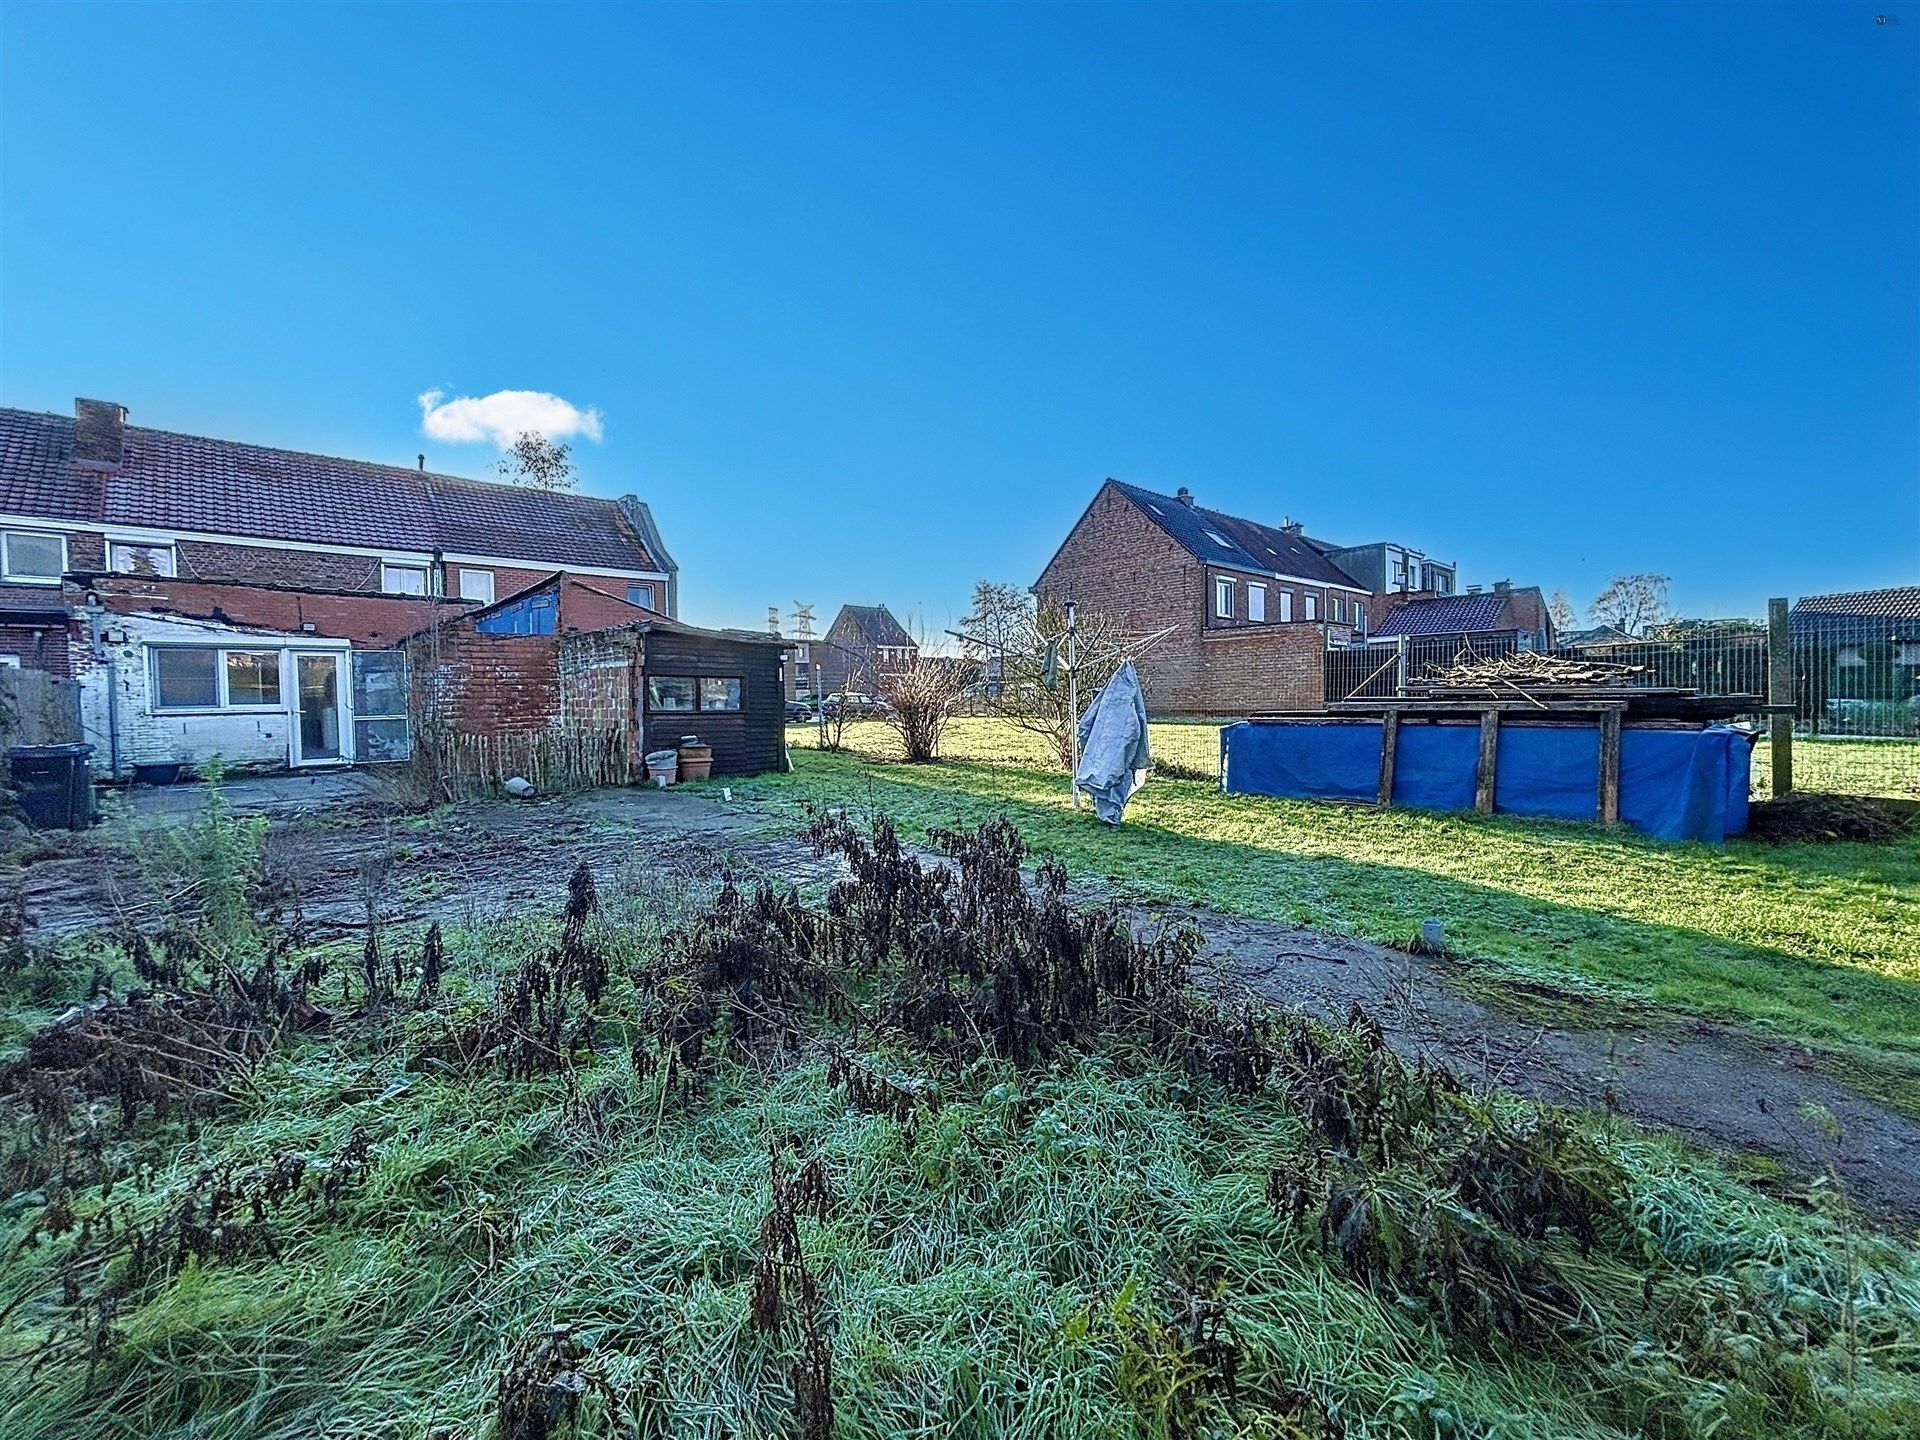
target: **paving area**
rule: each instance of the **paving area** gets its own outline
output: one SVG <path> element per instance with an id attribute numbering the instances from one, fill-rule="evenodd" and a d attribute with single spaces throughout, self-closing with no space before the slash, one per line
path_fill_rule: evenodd
<path id="1" fill-rule="evenodd" d="M 1139 912 L 1140 925 L 1189 919 L 1206 933 L 1199 982 L 1224 990 L 1245 990 L 1337 1020 L 1357 1002 L 1381 1021 L 1396 1049 L 1448 1065 L 1464 1077 L 1560 1102 L 1612 1108 L 1728 1152 L 1768 1155 L 1802 1176 L 1834 1172 L 1849 1192 L 1880 1212 L 1920 1221 L 1920 1125 L 1814 1070 L 1809 1055 L 1743 1031 L 1649 1015 L 1646 1024 L 1584 1023 L 1568 996 L 1537 1008 L 1509 990 L 1480 983 L 1463 962 L 1422 958 L 1357 940 L 1200 909 Z M 390 923 L 431 918 L 471 922 L 560 907 L 574 866 L 584 860 L 605 883 L 627 868 L 731 866 L 803 883 L 830 880 L 837 870 L 794 835 L 794 816 L 764 802 L 702 790 L 609 789 L 570 796 L 456 805 L 423 817 L 399 813 L 374 777 L 340 773 L 231 781 L 226 793 L 237 811 L 269 817 L 268 866 L 307 923 L 321 932 L 358 927 L 372 903 Z M 22 877 L 31 937 L 53 940 L 140 916 L 146 906 L 135 863 L 98 831 L 27 865 Z M 206 801 L 201 786 L 129 792 L 126 806 L 137 821 L 188 820 Z M 1127 897 L 1088 885 L 1085 899 L 1126 901 Z"/>

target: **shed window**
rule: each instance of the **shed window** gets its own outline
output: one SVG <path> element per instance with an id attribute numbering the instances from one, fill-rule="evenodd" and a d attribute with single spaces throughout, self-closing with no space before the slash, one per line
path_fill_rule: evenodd
<path id="1" fill-rule="evenodd" d="M 27 531 L 12 530 L 0 532 L 0 578 L 21 583 L 57 584 L 66 567 L 66 544 L 62 535 Z"/>
<path id="2" fill-rule="evenodd" d="M 1266 617 L 1267 588 L 1264 584 L 1250 583 L 1248 587 L 1248 619 L 1252 621 L 1264 621 Z"/>
<path id="3" fill-rule="evenodd" d="M 741 709 L 742 680 L 737 677 L 703 678 L 699 681 L 700 707 L 701 711 L 737 711 Z"/>
<path id="4" fill-rule="evenodd" d="M 218 708 L 219 703 L 218 650 L 212 647 L 170 646 L 150 650 L 154 693 L 154 709 Z"/>
<path id="5" fill-rule="evenodd" d="M 649 676 L 648 681 L 648 705 L 650 710 L 665 712 L 692 712 L 695 708 L 697 691 L 695 681 L 689 677 Z"/>
<path id="6" fill-rule="evenodd" d="M 109 567 L 114 573 L 136 575 L 170 577 L 177 573 L 175 552 L 173 545 L 123 542 L 111 542 L 108 548 Z"/>
<path id="7" fill-rule="evenodd" d="M 490 604 L 495 598 L 495 578 L 493 570 L 462 566 L 460 570 L 458 584 L 460 598 Z"/>
<path id="8" fill-rule="evenodd" d="M 226 704 L 230 706 L 278 706 L 281 702 L 280 652 L 275 650 L 259 651 L 236 651 L 224 652 L 226 688 Z"/>
<path id="9" fill-rule="evenodd" d="M 1222 577 L 1215 580 L 1215 615 L 1220 618 L 1232 618 L 1234 613 L 1233 600 L 1233 580 Z"/>
<path id="10" fill-rule="evenodd" d="M 382 590 L 387 593 L 407 595 L 425 595 L 427 591 L 427 571 L 425 566 L 382 564 Z"/>

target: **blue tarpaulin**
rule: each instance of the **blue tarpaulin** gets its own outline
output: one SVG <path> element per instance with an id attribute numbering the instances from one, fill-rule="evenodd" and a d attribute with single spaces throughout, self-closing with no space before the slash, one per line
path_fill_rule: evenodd
<path id="1" fill-rule="evenodd" d="M 1658 838 L 1715 842 L 1746 831 L 1752 734 L 1718 725 L 1703 730 L 1623 729 L 1619 803 L 1621 821 Z M 1223 789 L 1242 794 L 1373 801 L 1378 796 L 1383 726 L 1378 720 L 1243 722 L 1221 730 Z M 1599 726 L 1506 724 L 1499 731 L 1493 808 L 1498 812 L 1592 821 L 1598 814 Z M 1467 809 L 1474 805 L 1479 748 L 1478 725 L 1403 722 L 1398 732 L 1392 792 L 1394 804 L 1437 809 Z"/>

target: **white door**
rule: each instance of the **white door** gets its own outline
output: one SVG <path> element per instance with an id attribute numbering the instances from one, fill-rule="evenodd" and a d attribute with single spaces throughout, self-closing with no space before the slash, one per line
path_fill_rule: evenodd
<path id="1" fill-rule="evenodd" d="M 293 652 L 295 674 L 295 710 L 292 729 L 292 765 L 338 764 L 347 760 L 347 712 L 342 670 L 343 656 L 338 652 Z"/>

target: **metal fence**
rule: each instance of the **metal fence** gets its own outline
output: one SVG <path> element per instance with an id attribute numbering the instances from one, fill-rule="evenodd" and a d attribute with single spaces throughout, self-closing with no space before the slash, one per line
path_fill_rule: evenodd
<path id="1" fill-rule="evenodd" d="M 1825 612 L 1805 606 L 1791 610 L 1781 600 L 1777 633 L 1748 622 L 1695 621 L 1667 635 L 1556 650 L 1555 654 L 1635 667 L 1629 685 L 1691 688 L 1706 696 L 1755 696 L 1755 707 L 1739 719 L 1765 728 L 1776 712 L 1792 727 L 1791 789 L 1920 801 L 1920 619 Z M 1328 702 L 1389 700 L 1406 693 L 1407 684 L 1469 652 L 1490 658 L 1520 648 L 1517 635 L 1498 633 L 1483 636 L 1381 641 L 1327 652 L 1325 679 Z M 1764 741 L 1756 747 L 1753 787 L 1758 796 L 1775 793 L 1774 746 Z M 1771 684 L 1776 657 L 1781 663 L 1782 686 Z"/>

